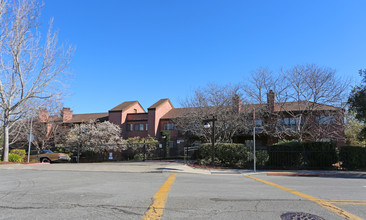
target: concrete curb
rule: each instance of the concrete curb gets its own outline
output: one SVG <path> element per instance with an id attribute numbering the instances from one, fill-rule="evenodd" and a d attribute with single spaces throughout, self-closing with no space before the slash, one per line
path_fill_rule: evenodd
<path id="1" fill-rule="evenodd" d="M 294 176 L 313 177 L 326 177 L 345 178 L 357 178 L 366 179 L 366 173 L 360 172 L 349 172 L 345 173 L 341 171 L 339 172 L 327 172 L 312 171 L 308 172 L 267 172 L 267 176 Z"/>

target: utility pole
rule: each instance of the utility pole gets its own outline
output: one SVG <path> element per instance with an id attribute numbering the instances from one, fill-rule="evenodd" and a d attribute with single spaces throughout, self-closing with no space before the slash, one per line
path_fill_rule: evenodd
<path id="1" fill-rule="evenodd" d="M 212 133 L 211 140 L 212 144 L 211 155 L 211 166 L 214 166 L 215 162 L 214 164 L 215 158 L 215 121 L 217 121 L 217 120 L 216 116 L 212 116 L 212 118 L 210 119 L 203 120 L 204 124 L 205 123 L 204 127 L 206 128 L 210 128 L 210 126 L 209 122 L 212 122 Z"/>
<path id="2" fill-rule="evenodd" d="M 256 141 L 255 137 L 256 131 L 256 127 L 255 112 L 255 108 L 253 108 L 253 154 L 254 168 L 254 172 L 256 172 Z"/>

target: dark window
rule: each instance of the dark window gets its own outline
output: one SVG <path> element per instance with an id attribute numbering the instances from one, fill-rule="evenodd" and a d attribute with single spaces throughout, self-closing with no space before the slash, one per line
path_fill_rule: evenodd
<path id="1" fill-rule="evenodd" d="M 134 126 L 134 130 L 137 131 L 144 131 L 145 129 L 145 124 L 135 124 Z"/>
<path id="2" fill-rule="evenodd" d="M 287 129 L 296 130 L 297 130 L 299 124 L 301 129 L 302 122 L 301 118 L 297 117 L 287 117 L 289 118 L 284 118 L 279 120 L 278 122 L 279 126 L 279 130 Z"/>
<path id="3" fill-rule="evenodd" d="M 331 124 L 335 124 L 335 117 L 333 116 L 316 116 L 315 118 L 315 122 L 318 124 L 322 125 Z"/>
<path id="4" fill-rule="evenodd" d="M 131 124 L 127 124 L 126 130 L 129 131 L 133 131 L 133 125 Z"/>
<path id="5" fill-rule="evenodd" d="M 175 124 L 173 123 L 164 123 L 164 130 L 175 130 Z"/>

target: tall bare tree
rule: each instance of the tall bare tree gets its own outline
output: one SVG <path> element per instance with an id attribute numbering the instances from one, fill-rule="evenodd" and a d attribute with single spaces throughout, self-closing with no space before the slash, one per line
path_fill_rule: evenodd
<path id="1" fill-rule="evenodd" d="M 29 106 L 32 101 L 36 99 L 47 99 L 56 97 L 61 93 L 60 79 L 71 59 L 71 55 L 73 50 L 70 46 L 62 45 L 58 45 L 57 33 L 52 31 L 52 19 L 44 42 L 38 29 L 42 3 L 37 0 L 1 0 L 0 9 L 3 8 L 0 17 L 0 70 L 1 74 L 0 83 L 0 95 L 1 101 L 0 105 L 1 115 L 4 137 L 3 161 L 8 161 L 9 141 L 9 133 L 16 121 L 27 117 L 28 111 L 25 111 L 24 107 Z"/>
<path id="2" fill-rule="evenodd" d="M 272 119 L 267 119 L 263 132 L 283 140 L 296 139 L 303 141 L 307 139 L 320 139 L 324 136 L 341 136 L 333 132 L 339 132 L 341 129 L 334 129 L 338 126 L 343 126 L 343 110 L 347 91 L 349 84 L 347 80 L 343 80 L 337 77 L 335 70 L 311 64 L 312 65 L 298 65 L 286 70 L 282 70 L 277 75 L 267 70 L 260 69 L 252 73 L 252 80 L 243 87 L 244 94 L 250 97 L 257 103 L 263 103 L 263 91 L 267 93 L 272 89 L 275 95 L 274 100 L 276 103 L 273 109 L 268 108 L 268 117 Z"/>
<path id="3" fill-rule="evenodd" d="M 232 142 L 233 138 L 248 127 L 250 122 L 246 119 L 248 119 L 245 114 L 240 114 L 241 110 L 241 97 L 239 91 L 239 86 L 231 85 L 226 85 L 222 86 L 212 83 L 203 88 L 199 88 L 195 90 L 193 96 L 188 98 L 180 104 L 184 107 L 182 110 L 182 116 L 174 120 L 179 130 L 187 132 L 191 135 L 201 137 L 206 141 L 211 141 L 211 129 L 204 128 L 203 121 L 214 116 L 218 119 L 215 124 L 215 136 L 217 141 L 226 142 Z"/>

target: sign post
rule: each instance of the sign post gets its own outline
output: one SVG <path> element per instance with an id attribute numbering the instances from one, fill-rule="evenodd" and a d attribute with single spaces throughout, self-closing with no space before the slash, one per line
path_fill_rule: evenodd
<path id="1" fill-rule="evenodd" d="M 254 172 L 256 172 L 256 144 L 255 140 L 256 128 L 255 113 L 255 108 L 253 108 L 253 154 L 254 168 Z"/>

